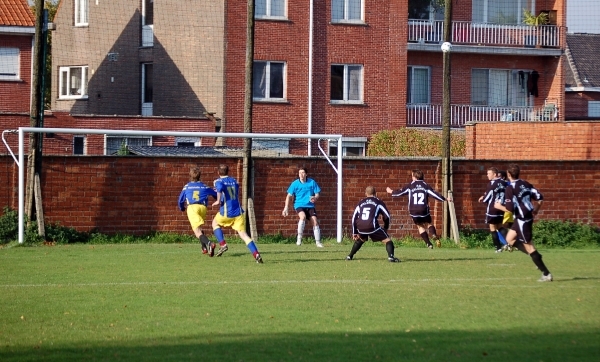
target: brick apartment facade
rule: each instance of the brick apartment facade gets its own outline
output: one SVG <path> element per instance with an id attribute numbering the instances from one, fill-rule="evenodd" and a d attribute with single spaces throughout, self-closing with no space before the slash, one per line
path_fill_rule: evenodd
<path id="1" fill-rule="evenodd" d="M 0 65 L 0 114 L 8 117 L 23 114 L 29 114 L 31 106 L 32 61 L 33 41 L 35 33 L 35 22 L 33 14 L 28 7 L 26 0 L 4 0 L 6 2 L 0 12 L 0 61 L 4 63 Z"/>

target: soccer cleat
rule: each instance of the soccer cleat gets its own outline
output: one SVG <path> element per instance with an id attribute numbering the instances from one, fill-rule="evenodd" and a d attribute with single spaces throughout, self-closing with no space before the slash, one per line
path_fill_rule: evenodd
<path id="1" fill-rule="evenodd" d="M 203 246 L 202 248 L 202 252 L 203 254 L 207 254 L 208 252 L 207 248 Z"/>
<path id="2" fill-rule="evenodd" d="M 347 261 L 352 261 L 353 259 L 353 257 L 349 255 L 344 259 Z"/>
<path id="3" fill-rule="evenodd" d="M 207 251 L 210 257 L 213 257 L 214 255 L 215 243 L 211 242 L 209 242 L 208 245 L 208 251 Z"/>
<path id="4" fill-rule="evenodd" d="M 318 242 L 316 242 L 316 246 L 319 248 L 323 248 L 324 247 L 322 243 Z"/>
<path id="5" fill-rule="evenodd" d="M 297 237 L 297 240 L 296 245 L 300 246 L 302 244 L 302 240 L 301 237 Z"/>
<path id="6" fill-rule="evenodd" d="M 431 244 L 429 244 L 427 245 L 428 249 L 433 249 L 433 245 Z"/>
<path id="7" fill-rule="evenodd" d="M 225 252 L 228 250 L 228 246 L 226 245 L 225 245 L 221 247 L 220 248 L 217 253 L 216 256 L 219 257 Z"/>
<path id="8" fill-rule="evenodd" d="M 396 263 L 401 261 L 397 258 L 393 257 L 388 257 L 388 261 L 391 262 Z"/>
<path id="9" fill-rule="evenodd" d="M 502 248 L 500 248 L 496 250 L 495 253 L 502 253 L 504 249 Z"/>
<path id="10" fill-rule="evenodd" d="M 553 277 L 552 274 L 549 273 L 549 274 L 545 276 L 543 274 L 541 277 L 538 281 L 541 282 L 551 282 L 553 281 Z"/>
<path id="11" fill-rule="evenodd" d="M 441 247 L 441 243 L 440 240 L 436 240 L 436 247 L 440 248 Z"/>
<path id="12" fill-rule="evenodd" d="M 256 254 L 256 255 L 255 259 L 257 263 L 262 264 L 263 264 L 263 262 L 262 258 L 260 254 Z"/>

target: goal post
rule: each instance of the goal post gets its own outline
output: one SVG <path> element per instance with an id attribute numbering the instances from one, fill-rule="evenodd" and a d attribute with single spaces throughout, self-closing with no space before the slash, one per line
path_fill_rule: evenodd
<path id="1" fill-rule="evenodd" d="M 25 163 L 25 133 L 81 134 L 88 134 L 120 136 L 163 136 L 199 138 L 202 137 L 223 138 L 277 139 L 275 138 L 290 139 L 325 140 L 336 141 L 340 150 L 342 143 L 342 135 L 330 134 L 277 134 L 255 133 L 235 133 L 201 132 L 159 131 L 125 130 L 68 128 L 52 128 L 18 127 L 18 134 L 18 244 L 24 243 L 24 196 L 25 171 L 23 166 Z M 327 160 L 337 175 L 336 236 L 337 242 L 341 244 L 343 235 L 342 220 L 342 165 L 343 157 L 340 151 L 338 152 L 337 159 L 337 168 L 319 145 L 320 151 Z"/>

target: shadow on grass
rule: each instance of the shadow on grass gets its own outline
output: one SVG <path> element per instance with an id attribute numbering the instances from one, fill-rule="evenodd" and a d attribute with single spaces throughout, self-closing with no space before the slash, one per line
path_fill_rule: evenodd
<path id="1" fill-rule="evenodd" d="M 83 343 L 79 346 L 56 347 L 45 345 L 17 348 L 4 345 L 0 347 L 0 361 L 48 361 L 52 362 L 79 361 L 317 361 L 515 361 L 597 361 L 600 349 L 597 337 L 600 329 L 583 332 L 571 332 L 539 333 L 531 329 L 514 331 L 471 331 L 413 332 L 397 331 L 386 333 L 326 333 L 322 334 L 300 333 L 295 334 L 190 336 L 178 338 L 160 338 L 144 340 L 129 340 L 125 342 L 99 342 Z"/>

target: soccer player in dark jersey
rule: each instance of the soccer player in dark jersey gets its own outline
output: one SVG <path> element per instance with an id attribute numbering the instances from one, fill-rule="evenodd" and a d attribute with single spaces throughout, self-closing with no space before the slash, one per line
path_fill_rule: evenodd
<path id="1" fill-rule="evenodd" d="M 210 197 L 217 198 L 216 192 L 211 188 L 200 181 L 201 172 L 198 167 L 192 167 L 189 173 L 191 181 L 184 186 L 179 196 L 178 203 L 180 211 L 187 211 L 187 215 L 193 231 L 201 243 L 203 253 L 212 257 L 214 253 L 215 244 L 209 240 L 203 232 L 201 227 L 205 222 L 209 195 Z"/>
<path id="2" fill-rule="evenodd" d="M 369 238 L 374 242 L 382 241 L 385 244 L 389 262 L 400 262 L 400 260 L 394 256 L 394 246 L 393 242 L 387 233 L 390 223 L 390 217 L 389 212 L 384 202 L 376 197 L 374 186 L 368 186 L 365 191 L 366 198 L 361 200 L 355 209 L 352 219 L 352 230 L 354 243 L 350 253 L 345 260 L 352 260 L 356 253 Z M 383 228 L 379 225 L 378 216 L 382 217 L 384 224 Z"/>
<path id="3" fill-rule="evenodd" d="M 223 235 L 221 227 L 230 227 L 235 230 L 251 252 L 256 262 L 262 264 L 263 260 L 253 240 L 246 232 L 246 224 L 245 213 L 238 200 L 239 190 L 239 184 L 235 178 L 228 176 L 228 165 L 221 164 L 218 169 L 220 178 L 214 182 L 217 195 L 217 199 L 211 206 L 220 205 L 220 210 L 214 218 L 212 223 L 214 234 L 219 242 L 220 248 L 216 255 L 219 257 L 229 249 Z"/>
<path id="4" fill-rule="evenodd" d="M 500 240 L 498 232 L 502 226 L 502 221 L 504 217 L 504 212 L 496 208 L 495 205 L 498 202 L 503 204 L 504 202 L 506 184 L 502 179 L 498 177 L 498 170 L 494 167 L 487 168 L 487 177 L 489 181 L 485 193 L 478 200 L 478 202 L 482 202 L 487 204 L 485 222 L 488 224 L 493 243 L 497 253 L 504 251 L 503 245 Z"/>
<path id="5" fill-rule="evenodd" d="M 543 196 L 533 185 L 526 181 L 519 179 L 520 171 L 519 165 L 514 164 L 510 164 L 507 170 L 510 186 L 506 187 L 505 198 L 505 204 L 500 203 L 496 203 L 495 207 L 503 211 L 508 211 L 513 213 L 515 220 L 511 229 L 507 234 L 506 241 L 511 245 L 528 254 L 531 258 L 533 262 L 543 274 L 539 280 L 541 282 L 548 282 L 553 280 L 552 274 L 549 271 L 542 260 L 542 256 L 536 249 L 532 240 L 532 228 L 534 216 L 538 214 L 543 202 Z"/>
<path id="6" fill-rule="evenodd" d="M 504 212 L 504 216 L 502 222 L 502 226 L 499 232 L 504 240 L 503 242 L 506 243 L 506 236 L 508 232 L 512 227 L 514 220 L 513 214 L 510 212 Z M 504 181 L 506 187 L 510 186 L 510 182 L 507 176 L 507 172 L 501 169 L 498 173 L 498 177 Z M 511 252 L 513 251 L 513 248 L 507 243 L 506 249 Z"/>
<path id="7" fill-rule="evenodd" d="M 417 227 L 421 236 L 429 249 L 433 249 L 433 245 L 430 240 L 428 231 L 434 239 L 438 239 L 436 228 L 431 223 L 432 221 L 429 206 L 429 196 L 441 201 L 446 201 L 446 198 L 428 185 L 424 180 L 424 173 L 420 170 L 416 169 L 411 172 L 412 178 L 412 182 L 397 190 L 393 190 L 387 186 L 386 191 L 393 197 L 408 195 L 409 201 L 408 200 L 409 213 Z"/>

